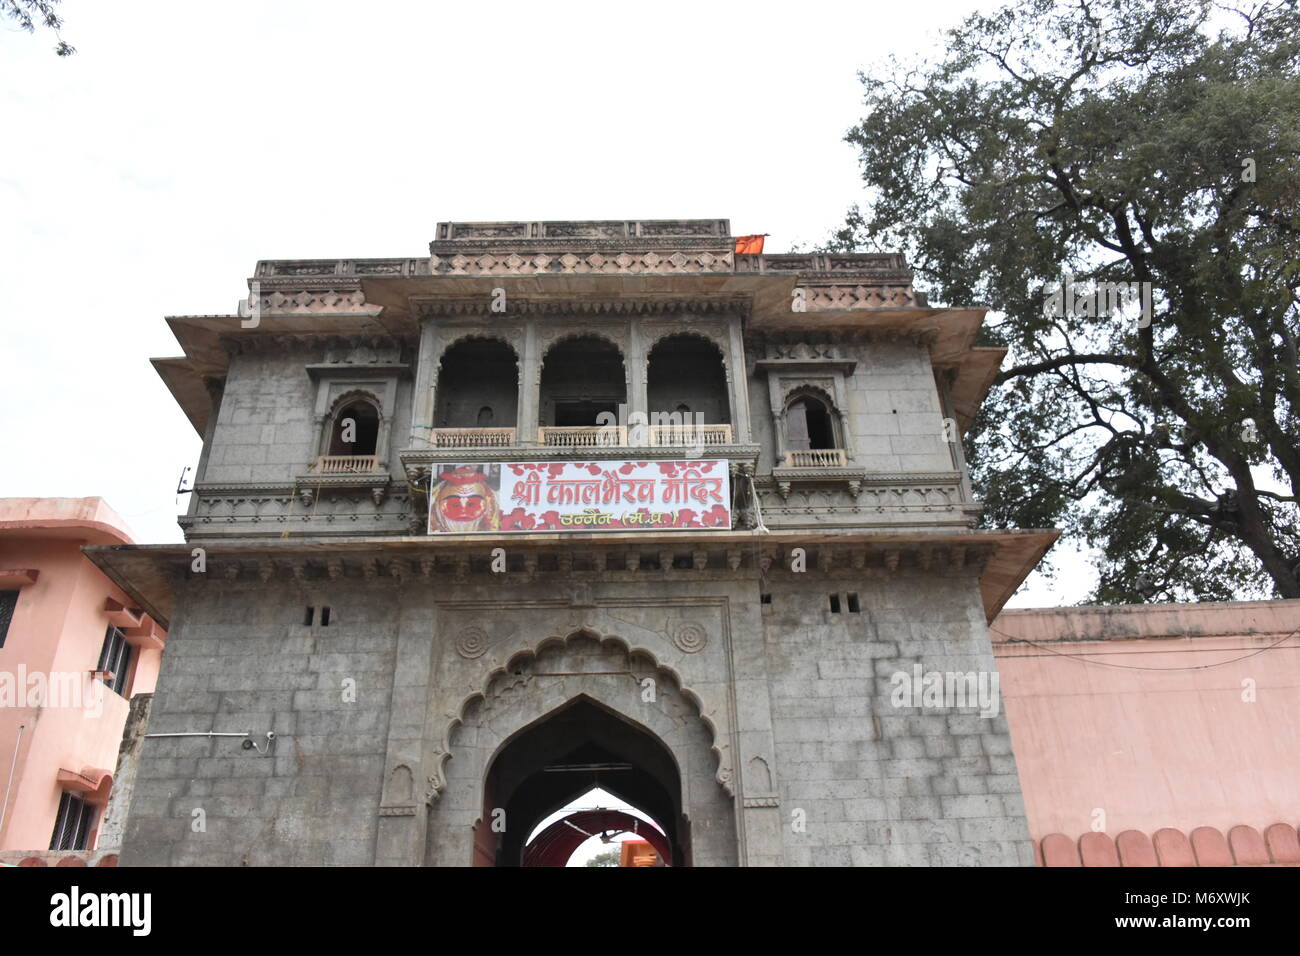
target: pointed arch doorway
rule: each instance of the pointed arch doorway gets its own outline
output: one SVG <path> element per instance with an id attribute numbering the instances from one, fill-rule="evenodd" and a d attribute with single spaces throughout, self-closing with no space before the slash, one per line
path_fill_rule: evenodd
<path id="1" fill-rule="evenodd" d="M 540 822 L 592 789 L 602 789 L 646 814 L 663 833 L 668 857 L 676 865 L 690 865 L 690 827 L 682 807 L 682 779 L 672 752 L 653 734 L 588 697 L 578 696 L 507 740 L 492 761 L 485 778 L 483 816 L 475 831 L 474 864 L 481 866 L 564 865 L 556 853 L 541 853 L 531 845 L 551 832 L 550 828 L 528 840 Z M 493 826 L 494 821 L 508 821 L 508 825 Z"/>
<path id="2" fill-rule="evenodd" d="M 453 713 L 454 722 L 444 731 L 431 726 L 434 795 L 422 838 L 428 866 L 518 866 L 538 824 L 597 786 L 655 822 L 668 839 L 674 866 L 736 866 L 740 857 L 735 802 L 730 789 L 729 739 L 719 739 L 696 694 L 682 686 L 680 676 L 642 649 L 632 650 L 623 639 L 581 629 L 542 640 L 535 649 L 518 651 Z"/>

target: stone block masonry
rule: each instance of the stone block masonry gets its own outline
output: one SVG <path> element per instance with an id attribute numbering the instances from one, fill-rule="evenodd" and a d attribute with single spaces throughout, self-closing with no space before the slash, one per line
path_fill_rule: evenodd
<path id="1" fill-rule="evenodd" d="M 801 574 L 775 570 L 766 577 L 771 604 L 760 604 L 761 582 L 743 569 L 669 580 L 657 573 L 607 571 L 579 607 L 556 595 L 560 580 L 502 581 L 481 574 L 457 585 L 445 579 L 344 577 L 320 582 L 192 580 L 185 585 L 148 732 L 249 732 L 262 748 L 267 730 L 279 735 L 270 754 L 241 748 L 240 738 L 154 737 L 142 742 L 122 865 L 255 865 L 470 864 L 472 833 L 485 812 L 482 776 L 498 744 L 547 711 L 577 698 L 593 700 L 652 730 L 678 752 L 683 790 L 695 830 L 697 865 L 1031 865 L 1032 855 L 1005 717 L 980 718 L 978 706 L 894 706 L 893 675 L 923 670 L 992 672 L 993 662 L 973 571 Z M 601 647 L 592 676 L 582 675 L 582 657 L 527 668 L 532 656 L 578 640 Z M 637 695 L 640 685 L 607 676 L 631 665 L 665 684 L 651 709 Z M 330 625 L 304 624 L 304 607 L 325 604 L 332 608 Z M 828 593 L 856 594 L 858 611 L 831 611 Z M 550 690 L 541 672 L 570 674 Z M 502 685 L 490 676 L 519 670 L 520 677 Z M 518 695 L 531 686 L 540 694 L 535 705 Z"/>

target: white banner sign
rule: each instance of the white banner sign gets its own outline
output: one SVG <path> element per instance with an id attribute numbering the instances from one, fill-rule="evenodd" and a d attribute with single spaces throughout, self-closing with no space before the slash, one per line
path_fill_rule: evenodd
<path id="1" fill-rule="evenodd" d="M 695 530 L 731 528 L 729 469 L 725 460 L 637 461 L 493 463 L 462 463 L 441 465 L 431 484 L 428 528 L 430 533 Z"/>

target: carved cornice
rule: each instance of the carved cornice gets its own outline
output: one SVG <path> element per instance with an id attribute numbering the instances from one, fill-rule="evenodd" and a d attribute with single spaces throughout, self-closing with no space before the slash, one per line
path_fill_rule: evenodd
<path id="1" fill-rule="evenodd" d="M 281 495 L 288 496 L 293 493 L 294 485 L 290 482 L 230 482 L 196 483 L 193 489 L 200 497 L 242 495 Z"/>
<path id="2" fill-rule="evenodd" d="M 263 312 L 280 314 L 293 313 L 308 313 L 349 312 L 373 310 L 373 306 L 368 305 L 363 292 L 358 288 L 337 288 L 334 282 L 327 288 L 302 288 L 308 284 L 298 281 L 294 283 L 297 289 L 274 290 L 269 292 L 264 289 L 259 297 L 260 308 Z"/>
<path id="3" fill-rule="evenodd" d="M 415 295 L 409 299 L 419 317 L 462 316 L 497 316 L 503 320 L 521 314 L 545 316 L 600 315 L 668 315 L 688 317 L 693 314 L 726 316 L 734 314 L 744 315 L 750 304 L 749 296 L 659 298 L 645 297 L 626 297 L 603 299 L 597 297 L 542 299 L 509 296 L 507 313 L 493 313 L 491 298 L 486 296 L 453 299 Z"/>
<path id="4" fill-rule="evenodd" d="M 745 337 L 746 354 L 757 364 L 789 362 L 820 363 L 837 360 L 846 361 L 852 357 L 848 349 L 852 347 L 903 342 L 919 346 L 928 346 L 938 339 L 934 330 L 910 331 L 895 329 L 838 329 L 833 333 L 798 332 L 778 333 L 753 333 Z"/>
<path id="5" fill-rule="evenodd" d="M 805 286 L 807 311 L 914 307 L 921 304 L 916 293 L 910 285 L 894 285 L 888 284 L 870 285 L 860 284 L 852 286 L 842 285 L 816 286 L 810 284 Z"/>
<path id="6" fill-rule="evenodd" d="M 773 477 L 779 471 L 813 472 L 839 470 L 850 470 L 862 473 L 864 488 L 870 488 L 879 486 L 926 487 L 937 485 L 951 486 L 960 485 L 961 475 L 957 472 L 937 472 L 933 473 L 911 472 L 896 473 L 876 472 L 867 472 L 859 468 L 851 469 L 773 469 Z M 763 476 L 757 479 L 758 487 L 770 487 L 772 483 L 771 477 Z"/>
<path id="7" fill-rule="evenodd" d="M 264 546 L 261 554 L 223 552 L 218 544 L 207 542 L 207 572 L 179 571 L 193 582 L 237 582 L 252 585 L 291 581 L 301 584 L 329 580 L 361 580 L 398 586 L 423 577 L 481 584 L 499 582 L 510 588 L 522 582 L 555 582 L 566 596 L 541 603 L 558 607 L 588 606 L 569 585 L 579 581 L 631 582 L 649 577 L 660 581 L 667 572 L 676 580 L 716 581 L 750 577 L 756 572 L 801 575 L 820 573 L 887 575 L 902 571 L 977 570 L 994 551 L 995 545 L 972 539 L 970 544 L 890 541 L 873 544 L 769 544 L 762 549 L 692 542 L 671 546 L 651 544 L 629 549 L 626 543 L 595 548 L 591 541 L 582 541 L 580 551 L 571 544 L 530 545 L 523 534 L 507 542 L 496 536 L 488 543 L 458 543 L 453 548 L 377 559 L 367 554 L 343 553 L 328 557 L 305 553 L 303 544 Z M 696 630 L 675 635 L 679 651 L 696 653 L 705 643 Z M 461 657 L 478 657 L 481 634 L 459 633 Z M 506 571 L 494 570 L 493 548 L 506 548 Z M 795 547 L 803 549 L 804 571 L 792 570 Z"/>
<path id="8" fill-rule="evenodd" d="M 336 333 L 307 331 L 294 333 L 232 334 L 221 335 L 218 340 L 229 354 L 252 354 L 324 349 L 329 350 L 350 351 L 363 348 L 381 351 L 415 345 L 417 341 L 415 335 L 401 336 L 340 336 Z M 327 362 L 314 367 L 356 368 L 358 366 L 347 362 Z M 381 367 L 396 368 L 402 367 L 400 361 L 393 363 L 378 363 Z"/>
<path id="9" fill-rule="evenodd" d="M 795 480 L 800 481 L 820 480 L 831 481 L 841 481 L 853 479 L 865 482 L 866 474 L 865 468 L 852 466 L 842 467 L 774 467 L 771 473 L 772 478 L 778 482 Z"/>

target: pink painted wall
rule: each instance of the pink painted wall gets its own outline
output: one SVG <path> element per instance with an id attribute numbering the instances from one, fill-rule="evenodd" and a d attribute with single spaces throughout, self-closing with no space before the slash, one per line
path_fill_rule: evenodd
<path id="1" fill-rule="evenodd" d="M 8 692 L 25 690 L 24 675 L 64 673 L 76 675 L 82 691 L 98 692 L 98 699 L 83 695 L 80 706 L 23 706 L 31 701 L 6 699 L 0 707 L 0 806 L 8 789 L 8 802 L 0 828 L 0 850 L 47 850 L 62 792 L 57 779 L 60 770 L 105 769 L 113 773 L 128 708 L 127 700 L 84 676 L 96 666 L 109 622 L 104 607 L 108 597 L 130 607 L 131 601 L 79 552 L 82 545 L 133 543 L 125 523 L 99 498 L 67 499 L 0 499 L 0 571 L 23 568 L 38 570 L 37 582 L 22 587 L 0 657 L 0 681 L 8 681 Z M 161 651 L 139 648 L 126 693 L 151 693 L 156 682 Z"/>
<path id="2" fill-rule="evenodd" d="M 1004 611 L 990 627 L 1032 838 L 1062 833 L 1072 842 L 1093 830 L 1094 810 L 1104 812 L 1104 832 L 1113 838 L 1130 829 L 1151 836 L 1166 828 L 1189 834 L 1204 826 L 1226 834 L 1239 825 L 1263 832 L 1276 824 L 1300 825 L 1300 600 L 1192 605 L 1159 605 Z"/>

